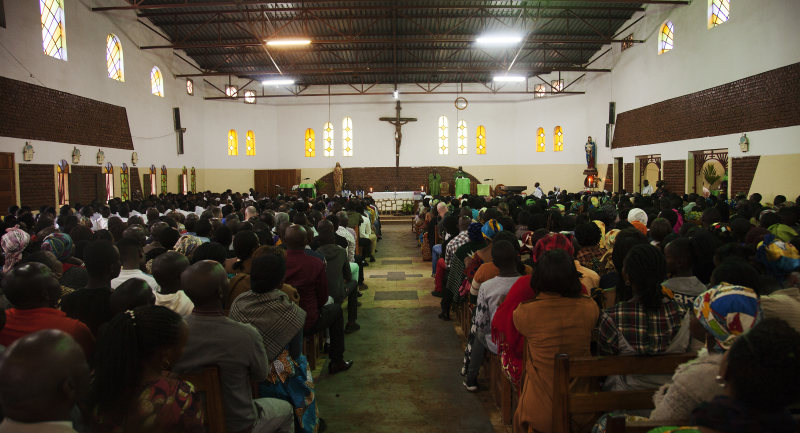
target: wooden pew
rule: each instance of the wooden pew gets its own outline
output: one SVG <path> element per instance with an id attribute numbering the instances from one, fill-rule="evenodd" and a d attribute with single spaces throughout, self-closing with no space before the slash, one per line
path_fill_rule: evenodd
<path id="1" fill-rule="evenodd" d="M 500 356 L 487 352 L 488 358 L 488 362 L 484 365 L 490 384 L 490 391 L 496 406 L 500 409 L 502 421 L 504 425 L 511 425 L 518 398 L 517 397 L 518 392 L 503 372 L 501 362 Z"/>
<path id="2" fill-rule="evenodd" d="M 217 365 L 205 366 L 200 370 L 188 373 L 182 376 L 183 379 L 193 384 L 197 393 L 201 396 L 205 415 L 205 425 L 207 429 L 207 433 L 225 433 L 225 417 L 223 405 L 219 369 Z"/>
<path id="3" fill-rule="evenodd" d="M 356 225 L 353 229 L 355 233 L 355 255 L 359 255 L 363 257 L 364 257 L 362 253 L 361 252 L 361 247 L 359 241 L 359 237 L 360 233 L 359 228 L 360 230 L 360 225 Z"/>
<path id="4" fill-rule="evenodd" d="M 652 396 L 656 388 L 642 390 L 628 391 L 572 392 L 569 388 L 570 381 L 575 378 L 599 377 L 634 374 L 672 374 L 679 365 L 695 358 L 696 353 L 686 353 L 649 356 L 570 357 L 566 354 L 555 354 L 555 361 L 553 399 L 553 433 L 569 433 L 571 414 L 597 414 L 623 410 L 653 409 Z"/>
<path id="5" fill-rule="evenodd" d="M 303 352 L 307 359 L 310 368 L 313 372 L 316 368 L 316 361 L 318 356 L 319 350 L 318 340 L 319 334 L 304 336 L 303 341 Z"/>

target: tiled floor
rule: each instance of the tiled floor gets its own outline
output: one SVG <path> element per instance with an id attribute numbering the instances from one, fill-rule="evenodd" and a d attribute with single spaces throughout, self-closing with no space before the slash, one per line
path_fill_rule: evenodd
<path id="1" fill-rule="evenodd" d="M 464 389 L 460 372 L 463 355 L 463 346 L 453 322 L 443 322 L 436 317 L 439 312 L 439 299 L 429 294 L 433 287 L 430 262 L 423 262 L 408 223 L 383 226 L 383 240 L 378 243 L 377 260 L 365 269 L 365 280 L 370 288 L 362 293 L 358 322 L 362 329 L 346 336 L 345 358 L 355 360 L 354 366 L 350 371 L 329 377 L 321 366 L 317 371 L 317 398 L 321 416 L 328 422 L 328 431 L 333 433 L 362 432 L 442 432 L 509 433 L 511 429 L 500 424 L 498 411 L 484 385 L 482 392 L 471 394 Z"/>

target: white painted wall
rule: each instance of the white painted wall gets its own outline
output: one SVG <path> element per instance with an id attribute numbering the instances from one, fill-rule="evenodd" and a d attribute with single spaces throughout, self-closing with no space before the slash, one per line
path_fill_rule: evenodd
<path id="1" fill-rule="evenodd" d="M 417 86 L 400 86 L 403 115 L 420 119 L 403 127 L 401 166 L 437 165 L 509 168 L 535 172 L 536 165 L 576 170 L 575 180 L 583 179 L 576 167 L 584 163 L 583 144 L 589 134 L 599 143 L 598 164 L 610 164 L 612 156 L 621 156 L 629 163 L 637 155 L 660 153 L 664 159 L 684 159 L 690 150 L 726 147 L 737 157 L 738 134 L 609 151 L 603 147 L 608 101 L 617 101 L 617 113 L 710 87 L 800 61 L 800 26 L 800 3 L 795 0 L 733 0 L 730 21 L 709 31 L 706 24 L 707 1 L 698 0 L 685 7 L 649 6 L 643 20 L 631 27 L 635 38 L 648 40 L 622 53 L 618 45 L 591 66 L 614 68 L 612 73 L 590 73 L 570 88 L 587 94 L 536 99 L 512 95 L 464 95 L 471 101 L 467 109 L 459 113 L 452 104 L 456 95 L 410 95 Z M 195 166 L 201 169 L 299 168 L 320 173 L 340 162 L 346 167 L 389 166 L 394 164 L 393 128 L 377 117 L 394 115 L 394 100 L 388 95 L 331 98 L 330 118 L 335 128 L 336 158 L 322 157 L 322 124 L 328 120 L 328 97 L 266 98 L 251 106 L 240 101 L 208 101 L 202 97 L 219 95 L 200 78 L 194 80 L 196 96 L 187 96 L 184 81 L 173 76 L 196 71 L 168 50 L 142 51 L 135 47 L 165 41 L 137 22 L 133 12 L 93 13 L 90 0 L 67 0 L 66 5 L 67 63 L 42 54 L 38 2 L 6 2 L 7 29 L 0 29 L 0 75 L 29 82 L 126 107 L 140 166 Z M 754 155 L 798 154 L 799 126 L 765 131 L 748 131 Z M 105 40 L 109 31 L 119 35 L 124 48 L 125 82 L 121 84 L 106 77 Z M 34 142 L 37 152 L 35 163 L 52 163 L 69 158 L 72 147 L 57 143 Z M 675 24 L 675 49 L 663 55 L 656 55 L 658 29 L 667 17 Z M 341 157 L 341 119 L 346 115 L 353 117 L 355 157 Z M 185 134 L 186 155 L 176 156 L 171 107 L 180 106 Z M 437 155 L 437 118 L 444 113 L 450 121 L 450 155 Z M 165 98 L 150 95 L 149 71 L 157 64 L 165 75 Z M 456 154 L 457 117 L 468 122 L 469 155 Z M 310 127 L 316 131 L 317 157 L 305 159 L 303 145 L 304 130 Z M 475 155 L 475 128 L 482 123 L 487 129 L 487 155 Z M 239 133 L 240 157 L 227 157 L 226 138 L 231 127 Z M 0 137 L 0 150 L 18 152 L 20 162 L 24 139 Z M 116 165 L 130 161 L 130 151 L 104 149 L 107 160 Z M 553 152 L 553 127 L 561 124 L 565 133 L 565 152 Z M 245 131 L 254 130 L 258 156 L 245 157 Z M 547 152 L 535 153 L 535 131 L 540 125 L 546 130 Z M 94 158 L 96 149 L 80 145 L 84 158 Z M 566 72 L 563 77 L 568 84 L 580 74 Z M 219 88 L 225 78 L 209 78 Z M 522 90 L 522 86 L 507 85 L 503 90 Z M 478 84 L 464 90 L 486 89 Z M 325 88 L 307 90 L 324 94 Z M 391 90 L 377 85 L 373 91 Z"/>

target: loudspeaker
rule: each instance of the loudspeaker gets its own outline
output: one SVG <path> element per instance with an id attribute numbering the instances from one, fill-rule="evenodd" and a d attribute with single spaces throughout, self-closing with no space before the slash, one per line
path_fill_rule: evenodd
<path id="1" fill-rule="evenodd" d="M 606 126 L 605 147 L 610 148 L 613 140 L 614 125 L 612 124 L 606 124 Z"/>
<path id="2" fill-rule="evenodd" d="M 612 125 L 615 124 L 615 102 L 609 102 L 609 119 L 608 123 Z"/>
<path id="3" fill-rule="evenodd" d="M 179 107 L 174 107 L 173 110 L 174 131 L 179 131 L 181 128 L 180 111 Z"/>

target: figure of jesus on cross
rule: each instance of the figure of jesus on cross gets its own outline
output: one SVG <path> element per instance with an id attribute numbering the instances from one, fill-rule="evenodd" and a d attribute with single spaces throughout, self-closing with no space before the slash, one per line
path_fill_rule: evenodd
<path id="1" fill-rule="evenodd" d="M 400 117 L 401 107 L 400 101 L 397 101 L 396 108 L 396 117 L 380 117 L 379 120 L 386 121 L 395 126 L 396 157 L 396 172 L 399 168 L 399 155 L 402 138 L 401 126 L 407 124 L 407 123 L 417 121 L 417 118 L 412 118 Z"/>

